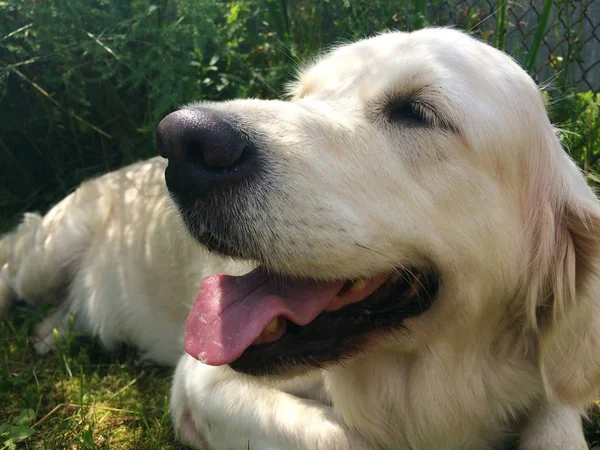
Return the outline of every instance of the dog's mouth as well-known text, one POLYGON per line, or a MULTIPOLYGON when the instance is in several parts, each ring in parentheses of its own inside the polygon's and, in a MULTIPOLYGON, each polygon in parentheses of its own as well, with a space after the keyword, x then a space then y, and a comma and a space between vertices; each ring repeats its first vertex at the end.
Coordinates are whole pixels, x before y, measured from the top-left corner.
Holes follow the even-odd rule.
POLYGON ((431 306, 438 292, 439 282, 436 274, 415 268, 398 270, 391 274, 382 274, 369 279, 336 282, 301 279, 269 274, 261 267, 243 276, 216 275, 206 278, 203 282, 187 321, 185 335, 185 348, 190 355, 209 365, 229 365, 235 370, 254 375, 281 373, 294 365, 305 364, 320 366, 346 358, 361 351, 368 337, 375 333, 401 327, 404 319, 421 314, 431 306))

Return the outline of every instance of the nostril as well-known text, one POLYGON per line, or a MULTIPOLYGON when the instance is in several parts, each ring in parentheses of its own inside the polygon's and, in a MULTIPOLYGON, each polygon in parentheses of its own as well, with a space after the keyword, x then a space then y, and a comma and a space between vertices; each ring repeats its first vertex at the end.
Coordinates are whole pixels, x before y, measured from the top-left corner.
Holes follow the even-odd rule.
POLYGON ((194 148, 193 151, 199 153, 201 157, 203 157, 203 167, 207 169, 224 169, 229 168, 242 162, 243 156, 247 148, 245 141, 235 141, 220 146, 216 152, 214 149, 201 149, 200 152, 194 148))
POLYGON ((187 158, 191 165, 197 168, 205 168, 205 164, 203 152, 203 147, 201 143, 193 141, 189 143, 188 142, 186 150, 187 158))

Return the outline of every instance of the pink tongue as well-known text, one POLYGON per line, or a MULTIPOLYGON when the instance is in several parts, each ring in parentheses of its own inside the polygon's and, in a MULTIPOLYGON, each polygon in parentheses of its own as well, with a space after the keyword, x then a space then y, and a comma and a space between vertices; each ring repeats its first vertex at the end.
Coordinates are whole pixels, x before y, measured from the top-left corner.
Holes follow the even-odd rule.
POLYGON ((267 325, 276 317, 282 316, 301 326, 308 324, 324 311, 343 286, 345 282, 333 282, 329 283, 278 277, 274 279, 259 268, 241 277, 218 275, 205 278, 187 320, 185 335, 185 350, 192 356, 207 364, 216 366, 232 363, 257 339, 267 325))

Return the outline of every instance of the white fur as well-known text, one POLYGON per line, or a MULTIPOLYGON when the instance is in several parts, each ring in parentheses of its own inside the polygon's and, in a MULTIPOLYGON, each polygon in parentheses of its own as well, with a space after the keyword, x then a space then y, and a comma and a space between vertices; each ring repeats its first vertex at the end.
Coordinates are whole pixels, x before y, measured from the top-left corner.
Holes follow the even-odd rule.
MULTIPOLYGON (((428 312, 404 322, 405 327, 386 339, 376 339, 362 354, 299 378, 257 379, 201 364, 187 355, 181 358, 174 378, 171 405, 175 426, 184 442, 215 449, 369 449, 492 449, 520 431, 522 450, 585 449, 579 415, 595 396, 600 378, 600 209, 584 178, 563 151, 546 114, 539 91, 529 76, 508 56, 455 30, 429 29, 408 34, 390 33, 338 48, 305 69, 293 89, 293 101, 239 100, 206 106, 231 114, 260 134, 277 187, 268 191, 265 202, 246 205, 253 210, 242 223, 263 266, 294 275, 336 279, 365 278, 406 265, 434 266, 441 279, 440 295, 428 312), (413 127, 385 120, 384 105, 393 99, 411 98, 429 106, 430 125, 413 127)), ((31 216, 0 244, 0 262, 4 263, 0 288, 34 301, 64 301, 58 320, 73 311, 82 325, 109 344, 123 339, 136 345, 151 359, 170 364, 181 352, 182 327, 201 278, 214 271, 243 272, 248 267, 210 258, 188 235, 165 194, 162 179, 163 161, 152 159, 87 183, 42 218, 31 216)))
POLYGON ((0 254, 3 265, 0 283, 11 287, 12 292, 0 299, 0 304, 8 304, 9 297, 18 297, 34 303, 52 302, 60 306, 35 329, 32 340, 40 354, 55 348, 54 328, 65 334, 70 314, 75 315, 78 328, 98 337, 107 348, 121 342, 128 342, 140 349, 142 358, 173 366, 183 352, 183 326, 201 280, 209 274, 224 271, 236 273, 247 271, 247 266, 208 255, 207 251, 190 238, 168 197, 164 183, 165 161, 159 157, 124 168, 85 183, 42 217, 29 213, 15 232, 5 237, 0 244, 0 254))

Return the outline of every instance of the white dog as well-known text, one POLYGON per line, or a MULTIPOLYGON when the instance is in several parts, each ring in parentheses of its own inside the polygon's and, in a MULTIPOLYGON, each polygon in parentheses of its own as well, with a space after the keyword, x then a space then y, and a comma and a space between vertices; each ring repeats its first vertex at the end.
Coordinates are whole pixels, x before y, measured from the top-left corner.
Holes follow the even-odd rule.
POLYGON ((168 364, 186 348, 175 373, 171 404, 176 429, 185 442, 213 449, 489 449, 519 435, 521 449, 586 449, 579 415, 596 395, 600 374, 600 208, 585 180, 561 147, 534 82, 510 57, 455 30, 429 29, 410 33, 389 33, 336 49, 305 69, 292 89, 292 102, 247 100, 193 104, 166 117, 158 129, 158 149, 169 161, 165 180, 177 207, 171 207, 162 182, 163 161, 156 158, 87 183, 42 218, 32 215, 0 244, 2 306, 10 296, 58 303, 57 312, 38 327, 36 345, 40 351, 53 343, 48 333, 74 312, 80 324, 109 344, 123 339, 137 345, 147 357, 168 364), (215 254, 211 256, 190 235, 215 254), (183 324, 195 295, 184 332, 183 324))

